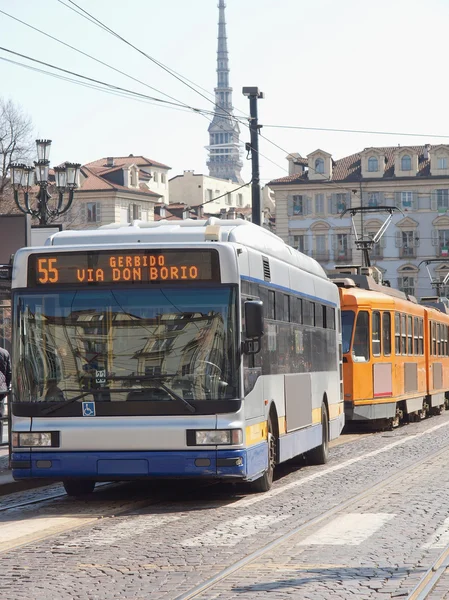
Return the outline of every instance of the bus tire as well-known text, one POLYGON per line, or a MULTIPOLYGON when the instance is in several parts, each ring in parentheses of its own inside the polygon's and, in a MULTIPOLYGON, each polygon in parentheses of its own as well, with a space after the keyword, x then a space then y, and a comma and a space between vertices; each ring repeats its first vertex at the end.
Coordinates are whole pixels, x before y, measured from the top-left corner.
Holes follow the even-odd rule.
POLYGON ((309 464, 317 465, 321 465, 326 464, 328 460, 329 450, 329 424, 327 406, 323 403, 321 409, 322 416, 321 420, 322 434, 322 441, 321 445, 311 450, 307 453, 307 457, 309 464))
POLYGON ((91 480, 68 480, 63 482, 64 488, 68 496, 76 497, 89 494, 93 492, 95 487, 96 482, 91 480))
POLYGON ((269 491, 272 486, 274 473, 274 469, 276 462, 276 455, 277 441, 274 432, 271 417, 268 417, 267 427, 268 431, 267 433, 268 449, 268 467, 261 477, 254 481, 250 485, 251 491, 255 493, 261 493, 269 491))

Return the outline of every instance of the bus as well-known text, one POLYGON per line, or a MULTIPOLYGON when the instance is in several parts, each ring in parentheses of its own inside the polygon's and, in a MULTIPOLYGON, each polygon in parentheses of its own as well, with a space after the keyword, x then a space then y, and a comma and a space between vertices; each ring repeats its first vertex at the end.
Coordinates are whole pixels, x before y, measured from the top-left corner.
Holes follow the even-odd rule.
POLYGON ((90 494, 96 482, 154 478, 205 478, 247 482, 254 492, 264 492, 272 486, 274 465, 307 453, 310 461, 321 464, 327 461, 329 441, 339 436, 344 424, 339 293, 317 262, 288 246, 276 235, 244 220, 199 220, 135 222, 129 226, 109 225, 96 230, 66 231, 52 235, 43 247, 21 249, 15 254, 12 283, 13 313, 13 367, 11 434, 13 475, 16 480, 41 478, 63 482, 68 495, 90 494))

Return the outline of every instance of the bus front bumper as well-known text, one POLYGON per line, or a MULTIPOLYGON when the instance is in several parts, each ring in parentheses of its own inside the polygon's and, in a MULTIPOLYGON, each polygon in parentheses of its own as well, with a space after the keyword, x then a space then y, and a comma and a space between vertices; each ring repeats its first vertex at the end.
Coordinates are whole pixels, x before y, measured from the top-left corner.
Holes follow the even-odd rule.
POLYGON ((246 448, 231 450, 147 451, 109 452, 86 451, 74 452, 48 451, 13 451, 11 459, 12 473, 15 480, 32 479, 39 478, 58 481, 77 478, 90 479, 98 481, 130 480, 134 479, 183 477, 190 478, 233 478, 243 480, 251 480, 262 474, 267 468, 268 453, 267 444, 265 442, 246 448))

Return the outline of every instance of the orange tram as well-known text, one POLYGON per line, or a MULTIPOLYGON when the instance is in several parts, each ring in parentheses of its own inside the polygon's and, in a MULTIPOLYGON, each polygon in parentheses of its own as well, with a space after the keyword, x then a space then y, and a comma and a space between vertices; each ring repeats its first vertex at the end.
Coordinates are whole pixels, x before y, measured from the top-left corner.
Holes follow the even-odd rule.
POLYGON ((333 279, 340 290, 342 334, 344 397, 346 422, 370 422, 379 427, 396 427, 402 422, 422 419, 429 415, 439 414, 448 407, 449 397, 449 316, 443 303, 419 304, 416 299, 394 289, 377 284, 369 275, 350 275, 333 279))

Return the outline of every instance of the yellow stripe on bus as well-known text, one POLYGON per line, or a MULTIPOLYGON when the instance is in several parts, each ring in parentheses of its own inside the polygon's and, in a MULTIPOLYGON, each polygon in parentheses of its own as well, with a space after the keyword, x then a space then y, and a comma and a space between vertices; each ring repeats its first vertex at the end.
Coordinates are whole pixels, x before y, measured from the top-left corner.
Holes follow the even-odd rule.
POLYGON ((256 444, 267 439, 267 435, 268 431, 267 422, 266 421, 251 425, 246 427, 246 445, 248 446, 256 444))

